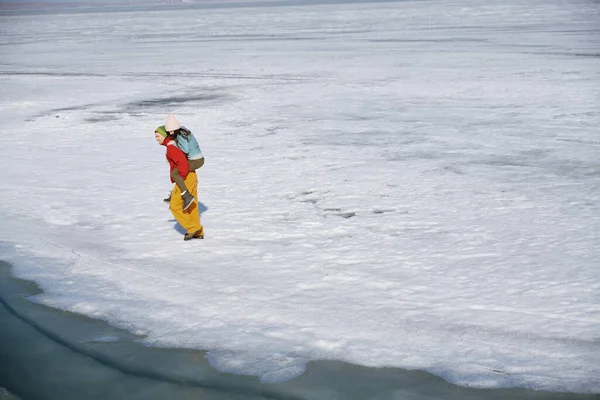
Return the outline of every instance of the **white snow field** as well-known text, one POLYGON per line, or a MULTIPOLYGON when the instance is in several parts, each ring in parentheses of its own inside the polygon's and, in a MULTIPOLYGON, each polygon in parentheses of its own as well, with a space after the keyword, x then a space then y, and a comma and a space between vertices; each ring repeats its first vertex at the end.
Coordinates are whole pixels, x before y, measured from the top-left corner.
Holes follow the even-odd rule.
POLYGON ((0 18, 0 109, 3 138, 0 144, 0 259, 15 263, 17 276, 37 281, 45 292, 34 301, 105 320, 147 336, 147 345, 207 349, 212 364, 217 370, 259 376, 263 382, 283 381, 301 375, 308 360, 335 359, 368 366, 391 366, 429 371, 451 382, 474 387, 521 387, 565 392, 600 393, 600 5, 594 1, 438 0, 291 6, 4 16, 0 18), (152 136, 171 111, 196 134, 207 162, 198 173, 206 240, 186 242, 163 201, 171 188, 163 149, 152 136))

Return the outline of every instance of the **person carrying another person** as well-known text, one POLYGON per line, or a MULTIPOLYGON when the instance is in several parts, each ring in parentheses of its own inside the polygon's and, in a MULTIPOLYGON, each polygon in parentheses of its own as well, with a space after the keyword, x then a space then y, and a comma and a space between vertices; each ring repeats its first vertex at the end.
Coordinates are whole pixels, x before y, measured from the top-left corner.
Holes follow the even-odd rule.
POLYGON ((173 171, 178 170, 177 175, 182 181, 184 189, 181 188, 178 184, 174 185, 170 198, 170 211, 178 222, 187 232, 184 237, 184 240, 197 239, 204 239, 204 229, 200 222, 200 216, 198 208, 197 195, 197 176, 195 172, 190 170, 190 166, 185 153, 181 149, 177 147, 174 135, 167 133, 162 127, 158 127, 155 131, 155 138, 159 144, 166 146, 166 157, 169 164, 171 182, 176 183, 174 176, 173 171), (184 203, 183 190, 187 192, 191 198, 191 203, 184 209, 184 203))

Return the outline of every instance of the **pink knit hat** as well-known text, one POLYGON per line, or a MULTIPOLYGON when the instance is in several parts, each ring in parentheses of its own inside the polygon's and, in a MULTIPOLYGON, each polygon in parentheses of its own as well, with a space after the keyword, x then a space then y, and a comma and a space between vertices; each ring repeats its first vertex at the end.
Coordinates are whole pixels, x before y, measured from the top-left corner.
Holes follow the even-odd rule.
POLYGON ((167 122, 166 120, 165 128, 167 132, 174 131, 181 128, 181 126, 180 122, 176 119, 174 115, 170 113, 167 117, 167 122))

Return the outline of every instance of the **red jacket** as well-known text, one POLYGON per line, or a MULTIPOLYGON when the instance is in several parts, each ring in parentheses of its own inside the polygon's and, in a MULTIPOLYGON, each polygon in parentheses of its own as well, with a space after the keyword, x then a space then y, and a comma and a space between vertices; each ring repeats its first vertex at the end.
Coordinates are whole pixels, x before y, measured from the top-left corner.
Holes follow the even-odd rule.
MULTIPOLYGON (((186 154, 176 146, 176 142, 170 138, 166 138, 163 144, 166 148, 166 157, 170 167, 170 174, 176 168, 177 168, 181 177, 185 180, 189 172, 189 165, 186 154)), ((171 182, 174 183, 174 182, 171 176, 171 182)))

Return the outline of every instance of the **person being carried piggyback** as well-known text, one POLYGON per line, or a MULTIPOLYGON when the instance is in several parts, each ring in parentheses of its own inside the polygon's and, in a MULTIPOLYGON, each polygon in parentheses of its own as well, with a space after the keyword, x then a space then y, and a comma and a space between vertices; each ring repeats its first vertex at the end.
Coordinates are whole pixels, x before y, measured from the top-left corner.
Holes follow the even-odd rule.
MULTIPOLYGON (((167 134, 173 136, 176 142, 177 147, 185 153, 188 160, 190 171, 195 171, 203 166, 205 161, 204 156, 193 133, 188 129, 180 124, 173 114, 169 114, 165 125, 157 128, 156 131, 161 131, 162 134, 167 134)), ((188 191, 184 181, 176 167, 171 173, 172 181, 174 181, 181 190, 183 198, 183 210, 187 209, 193 202, 193 197, 188 191)), ((164 199, 165 203, 170 203, 170 196, 164 199)))

